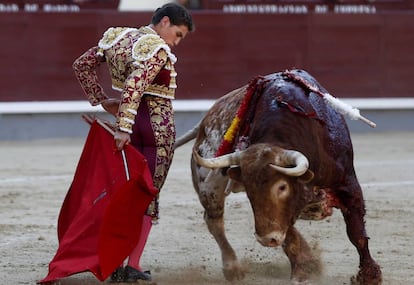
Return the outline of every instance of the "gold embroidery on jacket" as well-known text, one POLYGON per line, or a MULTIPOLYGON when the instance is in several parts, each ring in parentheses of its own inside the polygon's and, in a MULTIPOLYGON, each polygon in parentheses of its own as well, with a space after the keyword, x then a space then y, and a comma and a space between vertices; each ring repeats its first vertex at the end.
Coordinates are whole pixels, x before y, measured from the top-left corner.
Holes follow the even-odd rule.
POLYGON ((108 98, 105 94, 102 87, 99 83, 97 74, 96 69, 100 64, 102 60, 100 56, 96 54, 100 51, 97 47, 93 47, 87 51, 74 61, 72 66, 76 76, 81 86, 91 105, 95 106, 99 104, 103 101, 108 98))
POLYGON ((135 118, 136 112, 139 107, 143 94, 149 94, 163 98, 174 99, 176 86, 176 73, 174 67, 176 60, 175 55, 171 53, 170 47, 166 43, 154 30, 147 26, 138 29, 125 27, 109 28, 104 34, 99 43, 100 52, 103 50, 109 69, 111 77, 113 90, 114 89, 122 92, 117 122, 117 126, 120 130, 131 133, 135 118), (163 74, 161 82, 154 82, 154 80, 162 69, 165 69, 163 74), (169 72, 165 74, 165 70, 169 72))

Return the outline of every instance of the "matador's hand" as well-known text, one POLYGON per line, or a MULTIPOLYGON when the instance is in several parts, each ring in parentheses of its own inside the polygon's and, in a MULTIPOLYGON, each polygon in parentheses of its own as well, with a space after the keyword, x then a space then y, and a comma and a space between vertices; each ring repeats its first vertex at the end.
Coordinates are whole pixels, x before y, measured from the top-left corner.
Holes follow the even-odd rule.
POLYGON ((128 133, 117 130, 114 135, 115 143, 116 147, 119 151, 123 149, 124 146, 129 144, 131 141, 130 134, 128 133))
POLYGON ((109 98, 110 99, 105 99, 101 104, 104 109, 109 113, 116 117, 118 110, 120 102, 120 100, 119 99, 109 98))

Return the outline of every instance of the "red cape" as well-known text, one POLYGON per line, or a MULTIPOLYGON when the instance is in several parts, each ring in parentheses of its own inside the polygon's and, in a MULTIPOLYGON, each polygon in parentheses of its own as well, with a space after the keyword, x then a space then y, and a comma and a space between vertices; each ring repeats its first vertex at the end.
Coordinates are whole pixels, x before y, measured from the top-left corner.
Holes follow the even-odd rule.
POLYGON ((58 221, 58 234, 59 246, 56 254, 49 265, 49 274, 38 283, 43 283, 63 278, 73 274, 88 271, 92 272, 100 281, 104 281, 127 257, 138 242, 143 217, 149 204, 158 192, 152 183, 152 177, 144 156, 131 146, 124 147, 131 180, 127 181, 121 152, 114 150, 114 137, 94 120, 92 124, 71 185, 61 208, 58 221))

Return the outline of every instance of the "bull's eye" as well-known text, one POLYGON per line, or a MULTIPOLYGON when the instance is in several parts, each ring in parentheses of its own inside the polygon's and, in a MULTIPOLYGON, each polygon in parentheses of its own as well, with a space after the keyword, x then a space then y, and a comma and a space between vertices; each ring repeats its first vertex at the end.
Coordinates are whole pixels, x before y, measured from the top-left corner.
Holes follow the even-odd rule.
POLYGON ((287 185, 285 184, 283 184, 279 186, 279 190, 280 192, 284 192, 287 188, 287 185))
POLYGON ((289 187, 289 183, 286 181, 282 179, 283 180, 280 180, 273 185, 271 192, 272 198, 274 202, 278 203, 277 201, 283 200, 288 198, 290 195, 289 187))

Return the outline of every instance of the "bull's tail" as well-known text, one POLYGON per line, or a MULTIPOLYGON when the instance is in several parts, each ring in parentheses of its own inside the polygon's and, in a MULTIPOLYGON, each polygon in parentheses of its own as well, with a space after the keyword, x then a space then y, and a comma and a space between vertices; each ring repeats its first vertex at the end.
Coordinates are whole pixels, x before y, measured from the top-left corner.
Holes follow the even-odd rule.
POLYGON ((177 139, 176 140, 174 147, 176 149, 181 146, 185 144, 191 140, 195 138, 198 132, 200 127, 201 121, 199 121, 193 128, 189 130, 184 134, 177 139))

